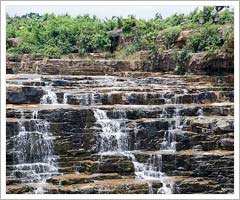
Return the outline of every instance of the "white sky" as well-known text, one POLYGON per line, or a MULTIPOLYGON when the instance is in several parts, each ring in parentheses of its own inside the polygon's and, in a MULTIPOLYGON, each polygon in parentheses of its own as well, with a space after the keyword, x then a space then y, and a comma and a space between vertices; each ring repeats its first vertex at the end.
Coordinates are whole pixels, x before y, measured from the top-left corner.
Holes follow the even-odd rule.
POLYGON ((19 16, 23 15, 27 13, 33 12, 41 14, 48 13, 54 13, 59 15, 67 13, 72 16, 88 14, 91 15, 95 15, 99 18, 103 19, 106 18, 110 18, 113 16, 121 16, 126 17, 131 14, 135 15, 138 18, 142 18, 146 19, 153 18, 157 12, 161 13, 164 18, 168 17, 176 13, 183 13, 187 14, 192 11, 197 7, 201 8, 202 6, 164 6, 156 5, 158 6, 129 6, 131 5, 125 6, 87 6, 49 6, 25 6, 20 5, 16 6, 7 6, 6 9, 7 13, 11 16, 17 15, 19 16))

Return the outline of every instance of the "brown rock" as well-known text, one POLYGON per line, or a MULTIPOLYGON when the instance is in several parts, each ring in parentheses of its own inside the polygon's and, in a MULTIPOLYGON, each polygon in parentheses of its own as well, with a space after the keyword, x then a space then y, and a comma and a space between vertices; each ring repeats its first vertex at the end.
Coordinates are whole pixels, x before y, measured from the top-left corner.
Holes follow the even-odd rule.
POLYGON ((21 40, 18 38, 9 38, 8 41, 10 47, 16 47, 20 45, 21 44, 21 40))

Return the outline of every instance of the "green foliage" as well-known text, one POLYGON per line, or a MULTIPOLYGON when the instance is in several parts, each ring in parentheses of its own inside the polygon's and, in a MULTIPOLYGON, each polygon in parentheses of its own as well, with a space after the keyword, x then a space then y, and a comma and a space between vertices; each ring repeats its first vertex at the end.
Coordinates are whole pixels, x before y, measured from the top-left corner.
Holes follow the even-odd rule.
POLYGON ((231 12, 227 9, 225 10, 223 10, 220 14, 220 22, 221 24, 225 24, 228 23, 233 24, 234 20, 234 16, 232 12, 231 12))
POLYGON ((33 50, 34 52, 34 49, 32 45, 30 44, 24 43, 20 45, 14 50, 18 53, 21 54, 28 54, 32 52, 33 50))
POLYGON ((172 15, 173 16, 167 18, 166 21, 166 23, 170 26, 176 26, 180 25, 186 21, 186 16, 185 18, 184 14, 176 14, 172 15))
POLYGON ((223 47, 225 49, 227 49, 229 46, 230 45, 234 43, 234 28, 232 24, 230 27, 227 27, 227 31, 225 28, 224 32, 225 30, 225 35, 223 47))
POLYGON ((167 48, 170 48, 170 45, 174 43, 178 36, 181 30, 181 27, 179 26, 173 26, 175 27, 171 27, 164 29, 161 33, 161 37, 164 43, 167 48))
POLYGON ((174 58, 177 64, 176 65, 175 72, 178 74, 185 74, 187 70, 187 67, 190 56, 189 54, 189 50, 187 48, 183 48, 181 51, 175 50, 174 58))
POLYGON ((123 33, 127 33, 126 34, 130 33, 133 29, 135 26, 136 28, 137 22, 136 18, 132 15, 131 15, 126 19, 122 20, 122 29, 123 33))
POLYGON ((50 58, 58 58, 60 57, 62 53, 60 49, 58 47, 54 46, 46 46, 43 52, 44 52, 44 55, 49 57, 50 58))
POLYGON ((206 24, 202 30, 201 31, 190 36, 189 41, 189 49, 194 52, 206 51, 207 50, 210 48, 216 48, 221 46, 220 35, 217 26, 212 24, 206 24))
POLYGON ((204 19, 204 22, 214 22, 216 15, 217 11, 215 10, 213 6, 204 6, 203 10, 203 14, 202 15, 204 19))
POLYGON ((189 57, 189 51, 186 47, 184 48, 180 51, 176 51, 175 54, 175 60, 179 63, 183 63, 187 61, 188 61, 189 57))
POLYGON ((56 56, 58 57, 63 54, 67 54, 75 51, 79 49, 79 52, 90 52, 105 51, 110 49, 111 42, 107 35, 108 30, 105 23, 95 17, 96 16, 91 17, 87 15, 83 16, 77 16, 75 19, 67 15, 60 16, 56 16, 53 14, 46 14, 42 16, 34 15, 12 18, 7 18, 7 38, 16 37, 21 38, 22 44, 18 47, 14 49, 11 49, 11 52, 20 53, 24 53, 41 54, 52 57, 56 56))
POLYGON ((182 75, 186 73, 186 67, 180 65, 176 65, 176 67, 174 71, 176 71, 174 72, 180 75, 182 75))
MULTIPOLYGON (((68 54, 74 52, 78 52, 81 54, 92 52, 102 52, 109 51, 112 53, 116 48, 118 44, 118 39, 110 36, 109 32, 117 29, 122 30, 121 37, 134 37, 133 43, 129 44, 125 51, 129 54, 142 50, 151 50, 153 58, 157 61, 159 46, 157 39, 160 35, 164 44, 167 49, 172 48, 174 43, 182 29, 198 29, 202 31, 191 36, 189 44, 189 49, 194 52, 216 49, 222 45, 217 29, 217 25, 233 24, 233 13, 225 9, 217 13, 214 7, 204 7, 203 11, 196 9, 188 15, 180 14, 175 14, 165 19, 164 20, 159 12, 152 18, 148 20, 138 19, 134 16, 130 15, 126 18, 114 16, 110 19, 101 20, 94 16, 87 15, 74 17, 67 15, 58 16, 51 14, 40 15, 36 13, 31 13, 18 17, 9 17, 7 14, 7 28, 6 32, 7 40, 7 51, 10 53, 28 53, 36 55, 43 55, 51 57, 58 57, 64 54, 68 54), (9 38, 19 38, 22 44, 17 47, 10 47, 9 38), (204 18, 204 25, 199 24, 200 18, 204 18), (220 20, 216 23, 216 15, 220 20)), ((233 40, 233 30, 226 34, 227 41, 223 44, 226 46, 233 40)))

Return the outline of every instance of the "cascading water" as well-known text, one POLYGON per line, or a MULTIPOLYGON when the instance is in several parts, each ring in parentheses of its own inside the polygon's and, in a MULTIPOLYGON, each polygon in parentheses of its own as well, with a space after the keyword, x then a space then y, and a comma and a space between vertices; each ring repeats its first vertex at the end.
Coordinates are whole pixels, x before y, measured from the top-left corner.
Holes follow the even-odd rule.
MULTIPOLYGON (((18 135, 14 139, 14 155, 15 159, 14 168, 11 175, 18 179, 23 183, 46 183, 46 180, 58 172, 57 167, 56 160, 56 156, 54 156, 52 136, 48 122, 44 120, 38 118, 38 112, 34 111, 30 120, 30 126, 28 131, 24 122, 24 115, 21 111, 21 117, 19 120, 19 131, 18 135)), ((34 193, 42 193, 44 192, 41 187, 38 187, 34 193)))
POLYGON ((62 104, 67 104, 68 102, 68 96, 69 94, 68 93, 64 93, 63 98, 62 104))
POLYGON ((55 92, 52 91, 52 86, 51 85, 43 87, 43 89, 45 93, 41 99, 40 102, 42 104, 58 104, 57 96, 55 92))
MULTIPOLYGON (((29 128, 26 127, 23 110, 21 113, 21 117, 18 122, 19 126, 19 130, 18 134, 14 139, 14 155, 15 159, 14 168, 11 175, 18 179, 23 183, 35 183, 41 186, 38 186, 34 193, 45 193, 41 185, 45 183, 47 179, 51 178, 53 174, 58 174, 58 170, 56 160, 57 157, 54 154, 52 135, 50 131, 50 126, 49 122, 43 119, 38 119, 38 111, 34 111, 30 120, 29 124, 29 128)), ((46 91, 40 101, 41 104, 58 104, 57 96, 52 90, 52 86, 46 86, 42 88, 46 91)))
POLYGON ((181 133, 184 123, 184 121, 180 113, 181 110, 179 108, 175 108, 175 110, 172 116, 171 117, 165 109, 162 110, 162 115, 161 113, 160 118, 163 118, 163 120, 168 120, 168 131, 167 129, 164 133, 163 143, 162 141, 160 149, 162 151, 166 151, 175 152, 176 150, 176 133, 181 133))
POLYGON ((112 119, 108 118, 107 114, 104 110, 94 109, 94 115, 96 119, 96 123, 101 126, 100 139, 100 147, 99 149, 100 153, 113 152, 117 152, 122 154, 130 158, 134 164, 135 172, 135 178, 141 180, 147 181, 149 188, 149 193, 153 193, 152 186, 152 181, 160 181, 163 186, 158 189, 157 193, 166 194, 172 194, 173 183, 166 182, 165 174, 161 172, 162 164, 162 159, 161 155, 151 155, 147 162, 148 163, 139 163, 136 159, 132 151, 128 151, 128 135, 125 129, 124 119, 123 116, 125 115, 120 112, 122 111, 115 112, 120 119, 112 119))
POLYGON ((94 115, 97 121, 97 125, 98 124, 101 126, 100 139, 100 152, 119 152, 126 151, 128 147, 128 143, 127 134, 123 129, 123 125, 121 122, 122 119, 109 119, 106 112, 102 110, 98 109, 94 110, 94 115))

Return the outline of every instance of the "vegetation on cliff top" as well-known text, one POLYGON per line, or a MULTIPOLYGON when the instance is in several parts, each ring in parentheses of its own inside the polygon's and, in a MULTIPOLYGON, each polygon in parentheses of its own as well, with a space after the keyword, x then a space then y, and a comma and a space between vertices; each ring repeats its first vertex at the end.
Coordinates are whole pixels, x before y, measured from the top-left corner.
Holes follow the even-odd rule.
POLYGON ((57 16, 53 14, 46 14, 42 16, 36 13, 32 13, 19 17, 11 17, 7 16, 7 52, 10 53, 40 55, 57 58, 64 54, 77 53, 81 55, 92 52, 108 52, 123 51, 124 54, 128 55, 141 50, 149 50, 154 61, 161 50, 179 48, 174 44, 182 30, 197 30, 192 33, 187 44, 185 44, 183 54, 189 52, 212 51, 219 48, 227 48, 229 41, 233 40, 233 13, 226 8, 219 12, 215 11, 215 7, 204 7, 204 10, 195 10, 188 15, 180 14, 176 14, 165 19, 158 13, 151 20, 138 19, 132 15, 127 18, 117 17, 113 17, 110 19, 101 20, 94 16, 87 15, 74 17, 67 15, 57 16), (119 39, 133 38, 130 43, 122 49, 118 47, 119 43, 119 39), (11 45, 11 38, 18 38, 20 45, 11 45))

